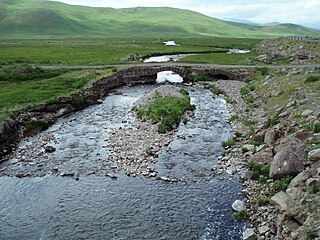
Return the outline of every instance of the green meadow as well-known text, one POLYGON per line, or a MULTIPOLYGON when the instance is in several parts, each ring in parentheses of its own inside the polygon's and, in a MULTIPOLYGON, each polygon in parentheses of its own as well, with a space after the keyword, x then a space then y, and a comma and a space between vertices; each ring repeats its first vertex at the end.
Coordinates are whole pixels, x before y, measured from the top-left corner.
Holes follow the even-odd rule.
MULTIPOLYGON (((255 46, 261 40, 257 39, 236 38, 201 37, 173 38, 162 38, 142 37, 138 38, 128 37, 116 37, 112 38, 73 38, 51 39, 35 39, 13 40, 0 40, 0 50, 1 48, 0 61, 1 65, 23 64, 46 65, 99 65, 128 63, 120 60, 129 54, 138 54, 142 57, 154 54, 184 53, 189 52, 210 53, 218 51, 226 51, 230 48, 249 49, 255 46), (163 41, 175 40, 179 46, 164 46, 163 41)), ((215 60, 209 58, 208 62, 215 60)))

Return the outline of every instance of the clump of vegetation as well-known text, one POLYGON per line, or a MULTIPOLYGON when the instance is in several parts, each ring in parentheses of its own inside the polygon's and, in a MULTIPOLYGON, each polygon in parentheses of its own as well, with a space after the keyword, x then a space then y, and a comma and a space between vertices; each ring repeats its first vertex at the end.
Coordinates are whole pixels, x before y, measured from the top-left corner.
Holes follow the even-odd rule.
POLYGON ((236 145, 236 141, 231 139, 230 139, 226 141, 223 141, 222 143, 223 148, 224 147, 228 147, 236 145))
POLYGON ((246 95, 251 92, 255 90, 256 88, 256 87, 253 83, 249 83, 251 84, 248 84, 240 89, 241 96, 242 94, 243 96, 246 95))
POLYGON ((319 236, 317 232, 309 232, 311 233, 307 233, 307 240, 314 240, 318 238, 319 236))
POLYGON ((312 122, 309 126, 309 129, 315 133, 320 133, 320 124, 317 122, 313 123, 312 122))
POLYGON ((4 81, 17 82, 30 80, 39 79, 50 78, 58 76, 68 71, 69 70, 63 69, 43 69, 39 67, 31 66, 26 65, 26 66, 9 67, 1 69, 0 74, 0 81, 4 81))
POLYGON ((72 103, 79 106, 79 105, 83 105, 85 102, 85 101, 84 97, 77 95, 73 95, 72 98, 72 103))
POLYGON ((230 119, 230 121, 235 121, 240 119, 240 116, 238 115, 232 115, 230 119))
POLYGON ((252 95, 250 95, 244 98, 244 102, 248 104, 253 104, 255 99, 254 98, 252 95))
POLYGON ((207 86, 206 88, 211 90, 212 93, 216 95, 219 95, 224 93, 220 88, 214 85, 209 85, 211 86, 207 86))
POLYGON ((210 82, 214 81, 214 82, 218 80, 218 79, 213 76, 209 75, 196 75, 198 76, 194 76, 194 80, 197 81, 210 81, 210 82))
POLYGON ((273 182, 275 192, 284 191, 287 189, 290 183, 295 176, 291 175, 293 176, 288 176, 275 180, 274 183, 273 182))
POLYGON ((236 137, 239 138, 243 136, 243 133, 236 131, 235 134, 236 137))
POLYGON ((266 183, 269 178, 270 165, 262 164, 251 161, 250 161, 248 165, 249 168, 252 172, 252 179, 264 184, 265 183, 266 183))
POLYGON ((234 219, 239 220, 246 219, 248 216, 247 212, 244 210, 240 210, 242 211, 236 212, 234 213, 233 216, 234 219))
POLYGON ((249 142, 248 140, 247 144, 253 145, 256 146, 260 146, 264 144, 264 141, 263 140, 259 141, 250 140, 249 142))
POLYGON ((268 74, 269 73, 269 69, 265 67, 261 67, 263 68, 256 68, 256 71, 260 72, 260 74, 264 76, 268 74))
POLYGON ((311 194, 317 194, 320 190, 320 188, 319 183, 315 182, 316 183, 311 184, 311 186, 309 186, 308 192, 311 194))
POLYGON ((320 74, 315 74, 317 75, 311 75, 307 77, 304 81, 304 83, 312 83, 320 81, 320 74))
POLYGON ((277 116, 269 116, 265 127, 267 128, 272 127, 278 124, 279 122, 279 120, 277 116))
POLYGON ((258 122, 255 120, 253 120, 247 117, 243 117, 239 120, 246 126, 249 127, 255 124, 256 123, 258 122))
POLYGON ((259 207, 260 206, 264 206, 268 204, 269 202, 270 201, 266 198, 257 198, 256 201, 259 207))
POLYGON ((25 133, 27 133, 35 129, 43 130, 48 128, 48 122, 43 120, 30 120, 25 123, 25 133))
POLYGON ((153 149, 149 148, 146 150, 146 154, 149 156, 155 156, 155 153, 153 149))
POLYGON ((158 123, 158 132, 163 134, 174 129, 174 128, 180 121, 185 111, 189 110, 192 111, 195 109, 195 106, 190 103, 190 99, 188 95, 184 94, 183 93, 183 97, 166 96, 165 98, 158 93, 156 93, 155 97, 153 102, 144 107, 137 107, 133 108, 139 118, 146 117, 150 118, 154 123, 158 123))

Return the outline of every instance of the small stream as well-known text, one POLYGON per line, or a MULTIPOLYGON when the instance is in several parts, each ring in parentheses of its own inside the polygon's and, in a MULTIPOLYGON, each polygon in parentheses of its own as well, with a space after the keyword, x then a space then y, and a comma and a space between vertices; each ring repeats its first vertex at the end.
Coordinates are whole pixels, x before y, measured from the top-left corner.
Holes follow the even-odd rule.
POLYGON ((216 177, 212 175, 211 168, 216 162, 222 151, 221 142, 227 138, 229 133, 228 114, 225 101, 213 95, 210 91, 195 87, 188 87, 193 104, 197 106, 194 117, 185 125, 181 123, 173 141, 159 152, 159 158, 155 166, 161 175, 184 179, 185 181, 172 183, 139 177, 129 177, 117 170, 118 178, 115 180, 105 176, 110 172, 115 171, 115 163, 109 160, 108 136, 114 129, 131 127, 135 117, 130 111, 134 102, 147 91, 154 89, 158 85, 143 85, 131 87, 121 87, 105 98, 102 104, 93 106, 63 118, 47 130, 33 137, 23 140, 8 160, 0 165, 0 239, 126 239, 201 240, 217 240, 240 239, 244 223, 233 220, 231 205, 236 199, 241 199, 241 184, 234 180, 229 180, 228 176, 216 177), (48 145, 56 147, 56 152, 46 153, 43 148, 48 145), (78 182, 73 178, 78 177, 78 182))

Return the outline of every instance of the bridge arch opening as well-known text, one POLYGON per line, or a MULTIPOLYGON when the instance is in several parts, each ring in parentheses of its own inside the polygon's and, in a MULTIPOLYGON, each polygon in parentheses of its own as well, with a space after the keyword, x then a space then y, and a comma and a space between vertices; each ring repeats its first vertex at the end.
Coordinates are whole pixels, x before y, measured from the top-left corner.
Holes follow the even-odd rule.
POLYGON ((184 81, 183 77, 173 71, 161 71, 157 73, 156 83, 182 83, 184 81))
POLYGON ((214 78, 221 80, 228 80, 231 78, 227 75, 222 73, 217 73, 219 74, 212 74, 211 76, 214 78))

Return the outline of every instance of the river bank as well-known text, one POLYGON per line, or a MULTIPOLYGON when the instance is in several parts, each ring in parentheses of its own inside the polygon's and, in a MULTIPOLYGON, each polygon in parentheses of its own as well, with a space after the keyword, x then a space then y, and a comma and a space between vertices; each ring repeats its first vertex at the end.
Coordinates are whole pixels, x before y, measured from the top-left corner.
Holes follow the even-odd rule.
POLYGON ((239 217, 249 219, 252 225, 243 234, 243 239, 317 239, 320 230, 319 193, 320 174, 319 167, 319 108, 316 103, 319 98, 316 83, 307 83, 308 75, 317 73, 316 69, 310 72, 282 69, 277 71, 270 71, 265 76, 251 79, 249 84, 231 84, 226 81, 219 81, 214 84, 223 90, 229 101, 229 110, 232 115, 230 119, 233 133, 229 141, 224 143, 226 151, 225 155, 221 157, 218 165, 213 167, 217 175, 226 172, 231 175, 239 173, 245 187, 242 191, 247 199, 237 209, 239 217), (289 90, 287 81, 290 81, 295 90, 289 90))

